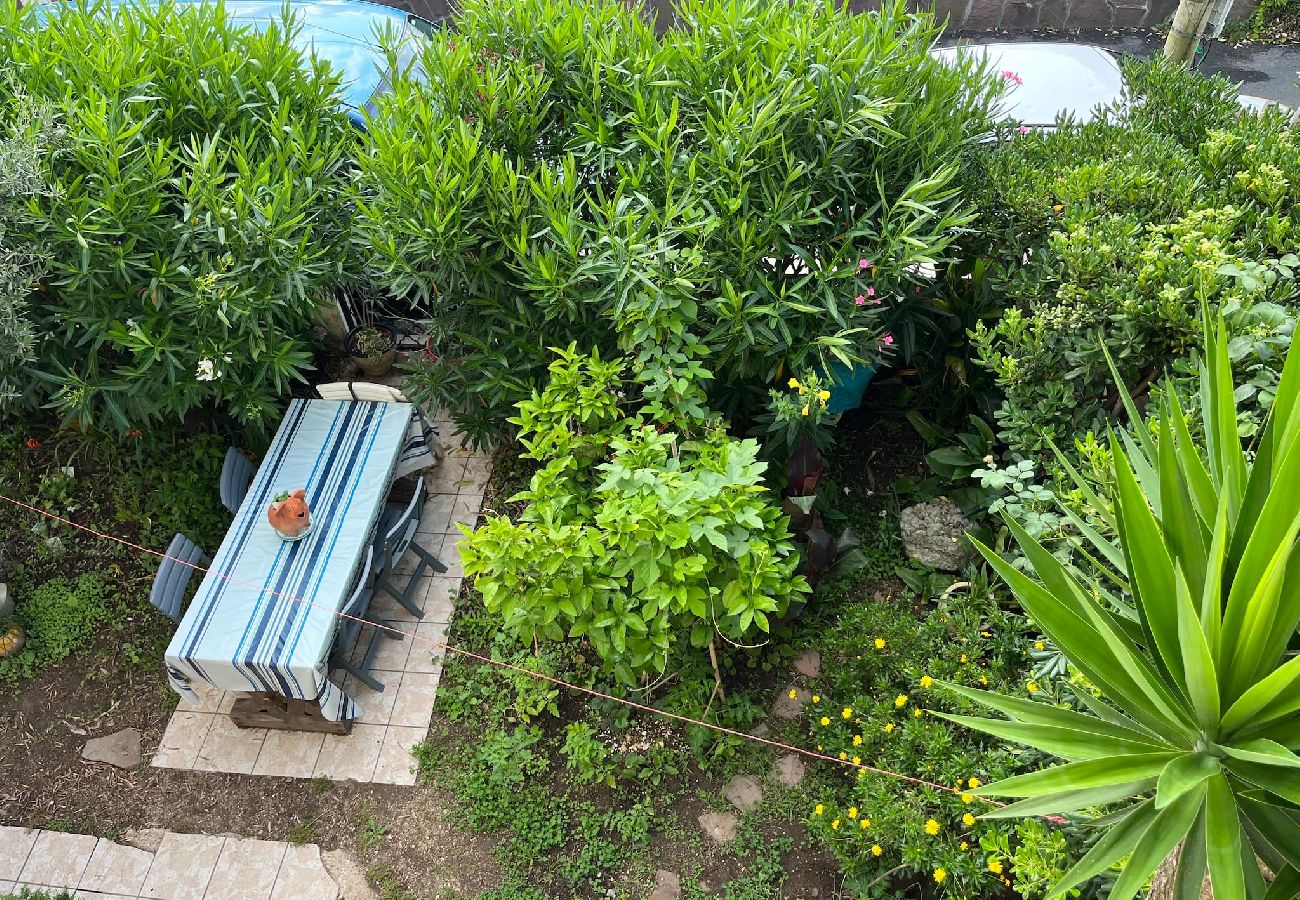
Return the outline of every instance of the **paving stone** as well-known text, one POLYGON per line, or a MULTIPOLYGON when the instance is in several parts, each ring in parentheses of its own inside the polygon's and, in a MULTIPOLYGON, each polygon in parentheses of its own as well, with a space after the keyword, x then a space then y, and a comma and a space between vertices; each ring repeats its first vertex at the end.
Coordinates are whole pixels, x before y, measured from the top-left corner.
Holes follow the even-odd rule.
POLYGON ((681 895, 680 874, 659 868, 656 872, 656 879, 655 888, 647 900, 677 900, 681 895))
POLYGON ((407 672, 402 677, 388 724, 395 726, 418 727, 428 728, 434 705, 439 677, 430 673, 407 672))
POLYGON ((434 469, 431 477, 426 479, 425 485, 430 494, 447 494, 454 495, 460 493, 460 484, 465 475, 465 459, 452 452, 444 455, 443 459, 439 465, 434 469))
POLYGON ((719 845, 728 843, 736 838, 738 821, 734 814, 723 812, 709 812, 700 815, 697 820, 700 827, 709 838, 719 845))
POLYGON ((18 878, 37 839, 39 833, 34 830, 10 826, 0 826, 0 880, 12 881, 18 878))
POLYGON ((483 500, 482 487, 486 485, 486 476, 475 492, 471 493, 463 492, 456 496, 450 520, 446 532, 454 534, 463 534, 457 525, 462 525, 472 530, 476 526, 483 500))
POLYGON ((325 735, 313 775, 341 781, 350 779, 360 782, 370 782, 384 739, 386 726, 356 724, 349 735, 325 735))
POLYGON ((420 623, 447 623, 451 621, 455 600, 460 591, 462 579, 438 576, 429 579, 429 586, 423 597, 423 609, 425 614, 420 623))
POLYGON ((788 787, 796 786, 801 783, 806 773, 806 766, 800 755, 791 753, 784 755, 777 760, 774 769, 774 776, 779 783, 788 787))
POLYGON ((213 721, 192 767, 195 771, 216 771, 240 774, 251 774, 266 738, 268 729, 254 728, 240 728, 226 716, 211 716, 213 721))
POLYGON ((439 550, 436 555, 441 563, 446 566, 448 571, 442 574, 446 577, 459 579, 463 577, 463 570, 460 556, 459 545, 465 538, 458 533, 446 535, 439 550))
POLYGON ((217 717, 209 714, 186 711, 178 708, 172 715, 159 745, 151 761, 152 766, 181 769, 192 769, 213 722, 217 717))
POLYGON ((85 745, 81 754, 82 758, 89 761, 105 763, 123 769, 134 769, 142 762, 142 736, 140 730, 133 728, 126 728, 112 734, 91 739, 85 745))
POLYGON ((202 900, 226 841, 225 837, 169 832, 163 837, 140 896, 159 900, 202 900))
POLYGON ((769 725, 765 722, 760 722, 749 729, 749 734, 754 737, 765 738, 769 735, 771 730, 769 725))
POLYGON ((269 900, 288 845, 284 842, 249 839, 228 839, 212 872, 204 900, 269 900))
POLYGON ((327 870, 338 886, 339 896, 344 900, 378 900, 378 896, 370 885, 364 869, 350 852, 344 850, 322 851, 322 860, 327 870))
POLYGON ((40 831, 30 851, 25 865, 16 881, 25 884, 70 888, 77 887, 98 842, 95 836, 46 831, 40 831))
POLYGON ((743 812, 751 812, 757 808, 763 799, 763 792, 758 780, 752 776, 746 775, 737 775, 732 778, 725 787, 723 793, 727 800, 738 809, 743 812))
POLYGON ((324 735, 320 733, 275 730, 268 733, 252 771, 252 775, 310 778, 313 774, 322 744, 324 735))
POLYGON ((813 650, 805 650, 794 659, 794 668, 797 673, 809 678, 815 678, 820 672, 821 659, 820 652, 813 650))
POLYGON ((444 533, 449 530, 453 512, 456 507, 457 495, 453 494, 431 494, 422 509, 420 522, 417 533, 421 534, 438 533, 444 533))
POLYGON ((154 858, 153 853, 134 847, 115 843, 106 839, 99 839, 78 885, 83 890, 135 896, 139 894, 154 858))
POLYGON ((772 707, 772 715, 778 718, 791 720, 799 718, 802 714, 803 705, 811 699, 811 692, 805 689, 789 686, 780 691, 772 707), (795 691, 796 697, 790 697, 790 690, 795 691))
POLYGON ((16 886, 14 882, 10 881, 0 881, 0 896, 3 896, 7 893, 16 892, 16 886))
POLYGON ((337 900, 339 893, 337 884, 327 871, 322 860, 320 848, 315 845, 291 846, 286 849, 271 896, 271 900, 337 900))
POLYGON ((427 725, 420 727, 403 727, 394 725, 388 727, 376 764, 372 780, 377 783, 411 785, 416 782, 416 761, 411 752, 413 747, 427 737, 428 729, 427 725))
POLYGON ((163 829, 153 828, 145 829, 128 829, 123 836, 122 843, 148 852, 152 854, 157 852, 163 838, 167 832, 163 829))
POLYGON ((415 627, 413 637, 407 639, 411 641, 411 651, 406 664, 406 673, 426 673, 436 675, 440 673, 446 653, 445 645, 449 625, 444 622, 422 622, 415 627))
POLYGON ((384 685, 384 691, 376 691, 349 674, 342 685, 345 692, 361 705, 361 711, 356 723, 378 725, 388 725, 403 675, 399 672, 374 672, 374 676, 384 685))

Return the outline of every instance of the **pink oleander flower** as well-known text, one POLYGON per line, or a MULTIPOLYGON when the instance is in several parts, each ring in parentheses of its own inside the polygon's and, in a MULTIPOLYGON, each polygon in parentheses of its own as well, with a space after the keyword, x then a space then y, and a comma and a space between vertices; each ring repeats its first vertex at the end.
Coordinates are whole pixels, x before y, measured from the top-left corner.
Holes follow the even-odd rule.
POLYGON ((866 290, 866 296, 870 298, 875 296, 875 291, 874 287, 868 287, 866 290))
POLYGON ((1005 70, 1000 73, 1002 77, 1009 82, 1018 86, 1023 85, 1023 79, 1015 71, 1009 70, 1005 70))
POLYGON ((892 334, 886 333, 882 338, 882 343, 885 345, 891 345, 895 342, 892 334))
POLYGON ((1030 128, 1022 123, 1017 129, 1020 135, 1025 135, 1030 132, 1030 128))
POLYGON ((859 269, 862 270, 872 268, 872 263, 864 258, 859 260, 859 269))
POLYGON ((858 295, 855 299, 855 304, 860 306, 864 304, 866 299, 863 295, 858 295))

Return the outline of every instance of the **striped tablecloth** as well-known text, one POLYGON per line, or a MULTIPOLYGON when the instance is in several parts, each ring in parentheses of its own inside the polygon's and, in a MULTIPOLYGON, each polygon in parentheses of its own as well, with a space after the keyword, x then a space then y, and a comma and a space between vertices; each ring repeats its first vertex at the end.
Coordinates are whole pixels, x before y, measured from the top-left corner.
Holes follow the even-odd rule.
POLYGON ((356 704, 328 679, 328 656, 339 621, 336 615, 351 594, 404 445, 414 409, 410 404, 356 401, 294 400, 225 538, 167 650, 165 660, 171 685, 187 699, 199 702, 191 683, 199 680, 222 690, 269 693, 297 699, 319 700, 324 716, 336 721, 356 718, 356 704), (267 521, 266 510, 278 492, 304 487, 312 518, 312 532, 297 542, 284 542, 267 521))

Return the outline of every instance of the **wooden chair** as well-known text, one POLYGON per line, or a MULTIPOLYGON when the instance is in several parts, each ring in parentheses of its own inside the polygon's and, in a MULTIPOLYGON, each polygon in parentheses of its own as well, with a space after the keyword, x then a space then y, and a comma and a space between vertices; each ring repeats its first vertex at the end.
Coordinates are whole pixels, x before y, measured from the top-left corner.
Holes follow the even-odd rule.
POLYGON ((424 481, 421 477, 417 482, 413 495, 407 504, 387 504, 382 515, 374 545, 377 560, 375 569, 377 577, 376 589, 385 591, 417 618, 423 618, 424 613, 411 598, 420 585, 421 578, 427 568, 439 574, 449 571, 435 556, 413 542, 420 524, 424 503, 424 481), (394 580, 396 567, 408 552, 413 554, 420 560, 403 589, 398 589, 394 580))
POLYGON ((384 637, 399 640, 403 640, 405 635, 387 628, 375 627, 368 646, 361 660, 355 663, 351 661, 351 652, 364 624, 379 625, 384 624, 370 616, 370 605, 374 595, 374 584, 372 566, 374 552, 373 547, 368 549, 356 589, 344 608, 331 653, 329 664, 331 669, 342 669, 376 691, 382 692, 385 686, 371 674, 373 660, 384 637))
POLYGON ((197 545, 182 534, 177 533, 170 543, 153 582, 150 597, 151 604, 179 624, 186 587, 196 571, 193 565, 207 566, 211 561, 197 545))
MULTIPOLYGON (((395 469, 394 477, 398 478, 435 465, 439 462, 439 434, 418 404, 413 404, 415 417, 395 469)), ((409 402, 401 391, 392 386, 365 382, 335 382, 316 386, 321 399, 404 403, 409 402)))
POLYGON ((245 497, 255 473, 254 464, 240 451, 234 447, 229 447, 223 463, 220 482, 220 491, 222 503, 232 514, 237 512, 245 497))

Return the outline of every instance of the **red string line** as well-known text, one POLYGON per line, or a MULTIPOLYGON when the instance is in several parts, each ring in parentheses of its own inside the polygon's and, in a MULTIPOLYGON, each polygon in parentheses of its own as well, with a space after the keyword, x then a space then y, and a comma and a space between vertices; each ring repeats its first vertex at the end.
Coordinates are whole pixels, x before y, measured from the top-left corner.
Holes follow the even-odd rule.
MULTIPOLYGON (((115 542, 143 553, 172 561, 206 574, 212 574, 229 582, 329 613, 341 619, 350 619, 484 663, 513 671, 597 698, 615 702, 646 713, 810 757, 819 760, 904 781, 960 796, 968 796, 968 792, 916 777, 860 763, 743 732, 717 724, 671 712, 568 682, 552 676, 478 654, 432 638, 401 630, 390 625, 351 615, 303 598, 288 596, 281 591, 214 571, 207 567, 178 558, 118 536, 100 531, 0 493, 0 499, 20 508, 57 521, 101 539, 115 542)), ((999 808, 1006 804, 984 797, 978 799, 999 808)))

